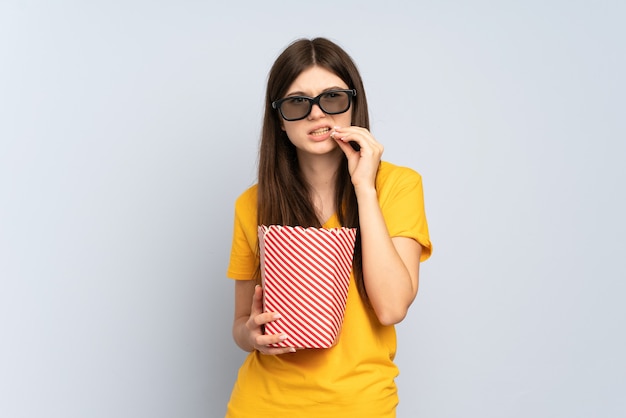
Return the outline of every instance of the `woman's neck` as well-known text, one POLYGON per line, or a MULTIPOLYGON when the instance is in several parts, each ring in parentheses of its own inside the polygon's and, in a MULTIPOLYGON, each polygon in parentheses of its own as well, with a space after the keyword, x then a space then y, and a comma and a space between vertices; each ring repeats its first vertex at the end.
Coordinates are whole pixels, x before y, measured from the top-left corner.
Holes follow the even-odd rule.
POLYGON ((323 155, 298 155, 299 165, 300 170, 304 178, 309 185, 319 193, 331 188, 334 192, 336 175, 340 165, 343 154, 339 153, 331 153, 323 155))
POLYGON ((336 211, 335 204, 335 193, 337 172, 340 166, 343 153, 340 152, 323 155, 314 156, 310 155, 305 156, 299 156, 299 164, 301 172, 310 189, 312 202, 315 208, 319 219, 322 224, 326 222, 336 211))

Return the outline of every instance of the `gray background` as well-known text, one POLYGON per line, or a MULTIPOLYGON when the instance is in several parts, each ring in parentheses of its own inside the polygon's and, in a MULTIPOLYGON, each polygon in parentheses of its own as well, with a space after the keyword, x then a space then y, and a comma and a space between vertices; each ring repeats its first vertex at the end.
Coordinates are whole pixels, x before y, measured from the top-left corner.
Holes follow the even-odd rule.
POLYGON ((225 276, 231 234, 233 202, 254 180, 265 80, 272 61, 289 42, 301 36, 327 36, 344 46, 361 68, 370 102, 373 134, 386 146, 385 160, 413 167, 423 175, 428 218, 436 251, 422 269, 420 293, 407 319, 398 326, 400 417, 617 417, 626 415, 626 372, 624 235, 625 133, 625 3, 621 1, 496 1, 334 2, 79 1, 1 1, 0 8, 0 415, 4 417, 221 417, 243 355, 230 338, 234 286, 225 276))

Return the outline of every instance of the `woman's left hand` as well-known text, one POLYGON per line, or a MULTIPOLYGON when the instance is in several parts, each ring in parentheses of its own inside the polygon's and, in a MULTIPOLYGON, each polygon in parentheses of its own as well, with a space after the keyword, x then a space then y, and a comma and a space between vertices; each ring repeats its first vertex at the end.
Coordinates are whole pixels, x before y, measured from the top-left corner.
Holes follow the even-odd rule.
POLYGON ((367 129, 355 126, 347 127, 335 127, 331 135, 346 155, 348 162, 348 168, 351 178, 352 183, 356 188, 369 186, 374 187, 376 176, 383 152, 384 148, 372 135, 367 129), (352 147, 351 142, 357 144, 359 148, 358 152, 352 147))

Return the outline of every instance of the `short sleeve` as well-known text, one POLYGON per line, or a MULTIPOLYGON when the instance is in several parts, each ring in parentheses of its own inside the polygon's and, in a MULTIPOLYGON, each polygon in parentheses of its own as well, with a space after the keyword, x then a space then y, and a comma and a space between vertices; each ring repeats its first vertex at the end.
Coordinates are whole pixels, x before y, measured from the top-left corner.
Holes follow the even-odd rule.
POLYGON ((258 243, 256 211, 256 187, 253 187, 242 194, 236 201, 231 249, 229 264, 227 270, 227 277, 238 280, 251 280, 255 278, 258 270, 258 243))
POLYGON ((382 163, 377 178, 377 185, 378 197, 381 208, 389 233, 391 237, 404 237, 413 238, 423 246, 421 261, 424 261, 430 257, 432 249, 426 217, 423 192, 422 179, 420 174, 410 168, 394 166, 388 163, 382 163))

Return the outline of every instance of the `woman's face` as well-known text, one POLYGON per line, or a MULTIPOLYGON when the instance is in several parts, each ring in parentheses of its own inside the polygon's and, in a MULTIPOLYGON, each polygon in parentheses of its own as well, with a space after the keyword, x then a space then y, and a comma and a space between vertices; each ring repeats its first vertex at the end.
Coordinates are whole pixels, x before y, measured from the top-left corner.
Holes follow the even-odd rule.
MULTIPOLYGON (((287 121, 281 118, 282 128, 297 149, 299 154, 323 155, 338 150, 338 146, 330 136, 334 127, 346 127, 351 125, 352 106, 344 113, 333 115, 325 114, 316 103, 307 117, 296 121, 287 121)), ((320 66, 313 66, 303 71, 289 87, 284 97, 295 96, 305 96, 314 98, 325 91, 350 88, 337 75, 320 66)))

